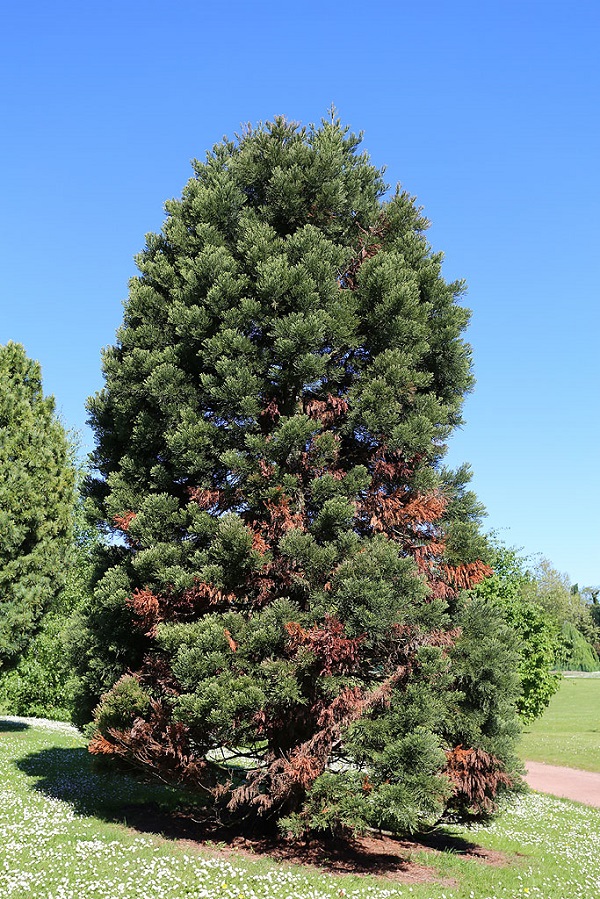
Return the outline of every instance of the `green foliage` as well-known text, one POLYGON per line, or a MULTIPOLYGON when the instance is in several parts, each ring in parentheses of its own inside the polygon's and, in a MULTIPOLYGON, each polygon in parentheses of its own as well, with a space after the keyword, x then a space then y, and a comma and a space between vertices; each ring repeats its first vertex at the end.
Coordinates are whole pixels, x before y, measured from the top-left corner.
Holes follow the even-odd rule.
POLYGON ((598 631, 594 624, 591 612, 591 607, 584 596, 577 589, 573 589, 568 576, 557 571, 548 560, 541 558, 533 568, 532 573, 535 586, 535 599, 551 616, 555 620, 560 623, 569 622, 582 634, 587 641, 592 643, 598 639, 598 631))
POLYGON ((147 712, 150 705, 150 697, 142 688, 137 680, 133 676, 124 675, 116 683, 109 694, 104 697, 97 713, 96 722, 99 728, 104 731, 110 728, 123 729, 132 725, 135 718, 143 715, 147 712))
POLYGON ((28 359, 22 345, 11 342, 0 348, 0 664, 13 665, 26 648, 36 629, 43 613, 51 604, 64 585, 66 560, 71 539, 72 515, 74 500, 74 470, 64 429, 56 417, 53 398, 43 396, 39 364, 28 359))
POLYGON ((519 638, 515 636, 513 629, 498 615, 496 602, 484 596, 469 597, 462 597, 456 621, 457 626, 461 628, 461 635, 451 652, 457 692, 456 700, 447 724, 451 745, 476 746, 506 760, 508 771, 514 771, 517 766, 515 741, 521 729, 514 713, 514 702, 519 689, 519 673, 516 663, 522 650, 519 638))
POLYGON ((558 628, 555 621, 535 600, 535 587, 523 561, 514 550, 496 544, 494 548, 494 575, 486 579, 476 587, 476 594, 488 598, 496 604, 503 619, 513 630, 519 639, 516 648, 518 655, 518 675, 520 683, 519 712, 523 722, 529 722, 541 714, 558 688, 559 678, 554 672, 559 644, 558 628))
POLYGON ((212 149, 168 211, 162 233, 148 235, 115 344, 103 354, 106 387, 88 402, 97 444, 87 491, 100 527, 117 538, 105 548, 94 596, 79 615, 72 646, 79 670, 78 720, 84 720, 104 694, 96 713, 100 750, 147 764, 186 782, 220 782, 214 801, 223 817, 261 814, 264 821, 286 820, 286 827, 339 830, 375 826, 404 831, 438 819, 453 788, 445 769, 448 752, 464 739, 512 773, 515 726, 513 656, 510 634, 481 602, 464 611, 457 595, 489 572, 481 557, 488 547, 478 532, 481 509, 467 487, 468 471, 441 470, 446 439, 460 420, 462 397, 472 384, 469 347, 461 339, 470 314, 458 303, 465 286, 443 280, 440 254, 433 253, 424 236, 427 224, 411 197, 399 189, 386 200, 382 175, 358 149, 361 140, 334 120, 304 129, 278 119, 212 149), (135 695, 120 721, 139 715, 134 728, 110 743, 113 697, 126 704, 133 681, 153 700, 141 716, 135 695), (240 786, 240 772, 214 760, 245 755, 252 770, 240 786), (476 659, 483 642, 488 660, 484 670, 476 659), (149 738, 142 753, 137 740, 143 728, 149 738))
POLYGON ((474 491, 468 489, 472 474, 471 466, 465 464, 454 470, 442 468, 440 475, 443 490, 448 501, 444 517, 446 536, 446 557, 448 562, 457 564, 479 560, 489 563, 493 557, 493 552, 488 539, 480 530, 481 519, 485 514, 485 508, 479 501, 474 491))
POLYGON ((556 660, 557 667, 563 670, 591 672, 600 671, 600 661, 594 647, 587 641, 579 630, 569 621, 564 621, 560 633, 560 646, 557 653, 556 660))
POLYGON ((493 559, 494 575, 478 585, 475 591, 480 595, 492 598, 499 604, 502 615, 519 636, 519 673, 521 684, 520 712, 522 720, 527 723, 540 716, 558 688, 561 679, 554 669, 593 671, 600 670, 600 664, 594 645, 598 638, 591 609, 577 588, 572 588, 567 576, 556 571, 547 560, 541 559, 533 568, 515 551, 496 543, 493 547, 493 559))
POLYGON ((579 593, 582 599, 586 602, 590 617, 595 629, 592 641, 597 654, 600 653, 600 604, 599 600, 600 592, 600 586, 597 585, 584 587, 580 592, 577 585, 573 586, 571 591, 579 593))
POLYGON ((67 661, 74 676, 73 691, 73 721, 80 726, 88 723, 101 696, 127 669, 127 659, 139 658, 143 636, 137 631, 132 629, 131 617, 125 601, 131 592, 131 585, 124 571, 111 567, 100 579, 93 594, 85 598, 81 606, 73 615, 65 627, 64 634, 67 661), (123 647, 132 651, 128 654, 123 647))
POLYGON ((65 654, 64 633, 65 620, 60 616, 48 615, 42 619, 41 629, 32 639, 27 649, 15 667, 4 671, 0 677, 0 703, 5 712, 12 714, 41 717, 68 722, 71 717, 75 684, 71 667, 65 654))
POLYGON ((593 585, 585 587, 580 590, 577 584, 576 584, 571 587, 572 592, 579 593, 586 602, 591 604, 592 610, 600 605, 599 599, 600 595, 600 586, 596 585, 593 585))
POLYGON ((39 622, 39 629, 16 664, 0 673, 0 703, 5 710, 13 714, 44 717, 68 722, 72 718, 78 685, 70 652, 77 613, 91 596, 91 581, 94 569, 93 557, 98 544, 97 532, 89 527, 81 501, 74 506, 72 542, 65 559, 65 582, 63 588, 56 594, 39 622))

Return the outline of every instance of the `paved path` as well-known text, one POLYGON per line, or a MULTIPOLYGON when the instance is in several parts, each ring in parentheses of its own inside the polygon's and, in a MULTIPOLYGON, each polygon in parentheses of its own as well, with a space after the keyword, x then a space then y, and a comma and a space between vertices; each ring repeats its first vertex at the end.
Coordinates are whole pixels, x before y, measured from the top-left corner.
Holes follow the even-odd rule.
POLYGON ((525 761, 527 771, 525 779, 529 786, 537 791, 580 802, 591 806, 600 807, 600 773, 596 773, 559 766, 554 766, 536 762, 525 761))

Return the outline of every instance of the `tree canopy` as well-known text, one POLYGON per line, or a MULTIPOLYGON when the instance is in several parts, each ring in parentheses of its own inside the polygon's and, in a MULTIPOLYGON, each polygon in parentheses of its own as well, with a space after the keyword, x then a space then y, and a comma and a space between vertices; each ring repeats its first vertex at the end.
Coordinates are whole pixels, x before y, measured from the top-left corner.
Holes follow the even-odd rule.
POLYGON ((53 397, 43 397, 40 365, 28 358, 21 344, 10 342, 0 348, 0 664, 12 664, 26 647, 37 626, 43 612, 63 585, 65 574, 65 558, 70 543, 74 494, 74 473, 65 432, 55 413, 53 397))
POLYGON ((500 614, 518 636, 518 671, 520 686, 518 709, 522 722, 528 723, 541 715, 561 683, 555 669, 560 646, 560 624, 537 599, 538 583, 522 558, 515 549, 510 549, 495 541, 491 541, 493 548, 492 562, 494 573, 476 586, 475 591, 479 596, 486 597, 497 605, 500 614))
MULTIPOLYGON (((83 476, 82 467, 76 465, 76 502, 73 509, 73 534, 64 559, 64 582, 46 606, 33 636, 25 649, 11 665, 0 672, 0 709, 17 715, 38 716, 61 721, 71 721, 73 713, 73 695, 77 682, 70 651, 72 635, 76 645, 79 632, 78 610, 90 601, 91 583, 94 573, 94 559, 100 536, 96 528, 89 523, 79 490, 83 476)), ((75 452, 77 447, 71 440, 71 451, 75 452)))
POLYGON ((461 594, 491 572, 481 556, 477 503, 466 488, 467 472, 449 473, 440 466, 447 438, 460 421, 463 396, 472 386, 469 348, 462 337, 470 313, 459 303, 465 285, 443 280, 441 254, 433 252, 424 236, 428 223, 410 196, 399 188, 392 194, 354 136, 335 119, 305 128, 281 118, 214 147, 176 200, 169 201, 162 233, 147 235, 115 345, 104 352, 105 387, 88 404, 97 441, 88 493, 102 527, 115 535, 79 637, 80 717, 88 717, 102 692, 91 751, 121 758, 210 794, 221 816, 260 816, 289 830, 383 827, 401 833, 437 819, 446 810, 489 812, 498 790, 514 784, 517 680, 511 632, 486 598, 463 599, 461 594))

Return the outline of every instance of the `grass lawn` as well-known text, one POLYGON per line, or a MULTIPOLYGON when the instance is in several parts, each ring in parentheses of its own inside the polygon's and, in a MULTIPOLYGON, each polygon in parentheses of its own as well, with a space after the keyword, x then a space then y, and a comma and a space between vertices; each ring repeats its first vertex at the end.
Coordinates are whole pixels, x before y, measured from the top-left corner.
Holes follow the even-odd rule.
POLYGON ((408 871, 413 863, 430 869, 432 882, 400 882, 378 878, 327 874, 312 868, 279 864, 267 858, 255 859, 205 850, 140 832, 114 821, 120 808, 148 802, 171 805, 178 799, 174 793, 159 787, 140 786, 133 778, 94 771, 79 735, 62 726, 30 727, 0 720, 0 899, 188 899, 334 899, 344 896, 356 899, 550 899, 589 899, 600 894, 600 811, 532 793, 517 802, 490 827, 448 829, 454 840, 453 851, 412 850, 407 859, 408 871), (494 865, 467 857, 461 852, 465 840, 503 853, 494 865))
POLYGON ((552 699, 543 716, 527 727, 522 739, 520 752, 523 759, 600 772, 600 678, 568 676, 563 679, 559 690, 552 699))

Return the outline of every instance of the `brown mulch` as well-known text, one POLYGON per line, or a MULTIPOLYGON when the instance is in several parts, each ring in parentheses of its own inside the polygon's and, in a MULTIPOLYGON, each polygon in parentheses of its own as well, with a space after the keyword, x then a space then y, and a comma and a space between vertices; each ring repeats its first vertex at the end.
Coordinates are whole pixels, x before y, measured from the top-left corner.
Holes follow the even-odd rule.
POLYGON ((285 841, 274 836, 248 832, 234 832, 230 829, 207 827, 195 820, 192 815, 180 811, 169 813, 154 806, 142 805, 131 805, 122 809, 122 819, 128 826, 145 833, 153 833, 178 842, 186 849, 209 851, 218 854, 235 854, 253 858, 264 856, 280 862, 313 866, 327 873, 382 876, 394 881, 406 883, 435 882, 445 886, 455 886, 453 879, 436 877, 435 869, 414 860, 415 853, 425 851, 437 854, 448 852, 489 865, 500 866, 509 864, 509 858, 501 853, 490 850, 457 836, 439 830, 411 839, 398 839, 382 833, 374 833, 348 840, 342 840, 323 837, 302 841, 285 841))

